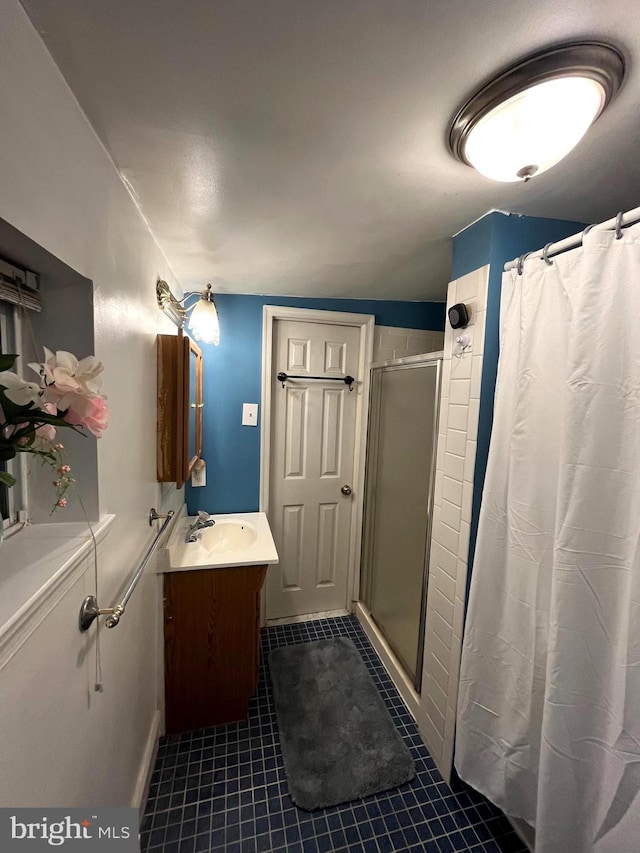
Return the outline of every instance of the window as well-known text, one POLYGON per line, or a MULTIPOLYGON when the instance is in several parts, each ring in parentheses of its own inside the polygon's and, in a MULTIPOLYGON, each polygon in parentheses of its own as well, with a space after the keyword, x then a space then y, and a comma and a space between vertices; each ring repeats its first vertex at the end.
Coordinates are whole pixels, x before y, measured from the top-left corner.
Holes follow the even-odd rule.
MULTIPOLYGON (((42 347, 47 345, 52 351, 65 350, 83 356, 95 352, 93 312, 93 283, 59 260, 0 218, 0 304, 8 321, 3 321, 5 330, 0 348, 19 353, 18 373, 21 368, 25 379, 38 380, 28 366, 28 362, 41 362, 43 353, 42 347), (19 336, 15 346, 8 339, 13 334, 19 336)), ((32 525, 85 521, 85 511, 92 520, 99 519, 97 461, 97 442, 88 440, 68 429, 60 434, 82 489, 82 505, 74 497, 79 491, 74 491, 64 512, 51 514, 52 480, 50 467, 41 464, 29 454, 18 454, 26 464, 14 474, 20 481, 9 490, 0 490, 0 500, 4 501, 4 516, 14 522, 13 533, 23 528, 21 522, 27 518, 32 525)))
MULTIPOLYGON (((99 520, 97 461, 97 442, 88 440, 69 429, 62 435, 82 488, 82 504, 72 496, 65 511, 52 514, 52 479, 50 467, 40 464, 32 454, 21 453, 9 463, 18 482, 10 489, 0 487, 0 531, 8 540, 0 550, 0 627, 36 595, 44 597, 51 578, 64 576, 78 569, 77 557, 88 544, 85 533, 78 535, 88 517, 93 522, 99 520), (55 535, 49 525, 58 525, 55 535)), ((42 346, 86 355, 94 352, 93 284, 0 217, 0 351, 21 354, 15 368, 28 380, 37 378, 27 364, 42 361, 42 346)), ((107 523, 94 526, 97 536, 107 529, 107 523)), ((27 623, 20 617, 21 628, 27 623)))
MULTIPOLYGON (((27 509, 26 502, 26 488, 24 459, 21 453, 15 459, 8 461, 0 461, 0 469, 12 474, 16 479, 16 483, 11 489, 0 484, 0 510, 3 528, 5 532, 19 522, 19 511, 27 509)), ((20 352, 21 336, 20 309, 9 303, 0 300, 0 353, 13 353, 20 352)), ((16 366, 15 370, 19 371, 20 367, 16 366)))

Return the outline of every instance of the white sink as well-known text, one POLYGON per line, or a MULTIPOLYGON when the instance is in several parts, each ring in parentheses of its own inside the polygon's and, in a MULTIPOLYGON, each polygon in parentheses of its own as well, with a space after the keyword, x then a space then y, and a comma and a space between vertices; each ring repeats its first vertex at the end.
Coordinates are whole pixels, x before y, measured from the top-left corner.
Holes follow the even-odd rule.
POLYGON ((257 540, 257 530, 255 525, 248 521, 233 517, 223 520, 216 521, 215 526, 202 530, 200 540, 203 547, 210 553, 223 553, 234 552, 247 549, 257 540))
POLYGON ((278 563, 279 559, 265 512, 218 514, 210 516, 216 522, 214 526, 202 529, 196 542, 185 543, 185 537, 188 527, 196 521, 195 517, 180 517, 176 523, 165 552, 165 559, 158 561, 158 572, 183 571, 191 569, 224 568, 278 563))

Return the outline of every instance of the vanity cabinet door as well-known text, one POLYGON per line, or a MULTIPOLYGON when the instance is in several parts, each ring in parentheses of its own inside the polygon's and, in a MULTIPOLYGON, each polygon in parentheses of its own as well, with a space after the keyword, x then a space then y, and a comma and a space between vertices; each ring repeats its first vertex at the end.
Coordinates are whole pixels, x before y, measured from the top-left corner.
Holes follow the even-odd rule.
POLYGON ((259 660, 259 598, 266 573, 266 566, 250 566, 226 569, 209 569, 164 573, 165 702, 166 706, 166 732, 170 734, 242 720, 247 717, 249 700, 257 688, 259 660))

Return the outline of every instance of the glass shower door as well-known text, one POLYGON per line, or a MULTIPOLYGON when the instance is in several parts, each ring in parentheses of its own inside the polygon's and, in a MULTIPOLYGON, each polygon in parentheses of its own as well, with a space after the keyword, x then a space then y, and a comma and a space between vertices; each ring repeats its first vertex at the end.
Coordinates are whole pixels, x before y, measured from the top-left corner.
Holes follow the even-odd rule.
POLYGON ((441 359, 433 358, 416 363, 390 364, 372 369, 372 397, 367 464, 367 489, 365 514, 364 597, 371 615, 414 683, 418 686, 421 667, 426 593, 428 548, 430 535, 441 359))

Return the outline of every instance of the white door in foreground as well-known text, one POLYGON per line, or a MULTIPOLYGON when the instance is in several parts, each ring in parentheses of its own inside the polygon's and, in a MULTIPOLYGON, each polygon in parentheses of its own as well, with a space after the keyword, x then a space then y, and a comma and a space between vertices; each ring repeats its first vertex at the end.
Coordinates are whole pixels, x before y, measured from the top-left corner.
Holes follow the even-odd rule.
POLYGON ((347 607, 347 587, 353 499, 351 493, 353 482, 357 395, 340 378, 346 375, 357 377, 360 336, 359 327, 276 319, 274 326, 269 518, 280 557, 280 564, 270 568, 267 580, 267 618, 271 619, 341 609, 347 607), (276 377, 279 372, 306 377, 286 381, 284 389, 276 377), (321 380, 306 378, 320 375, 321 380))

